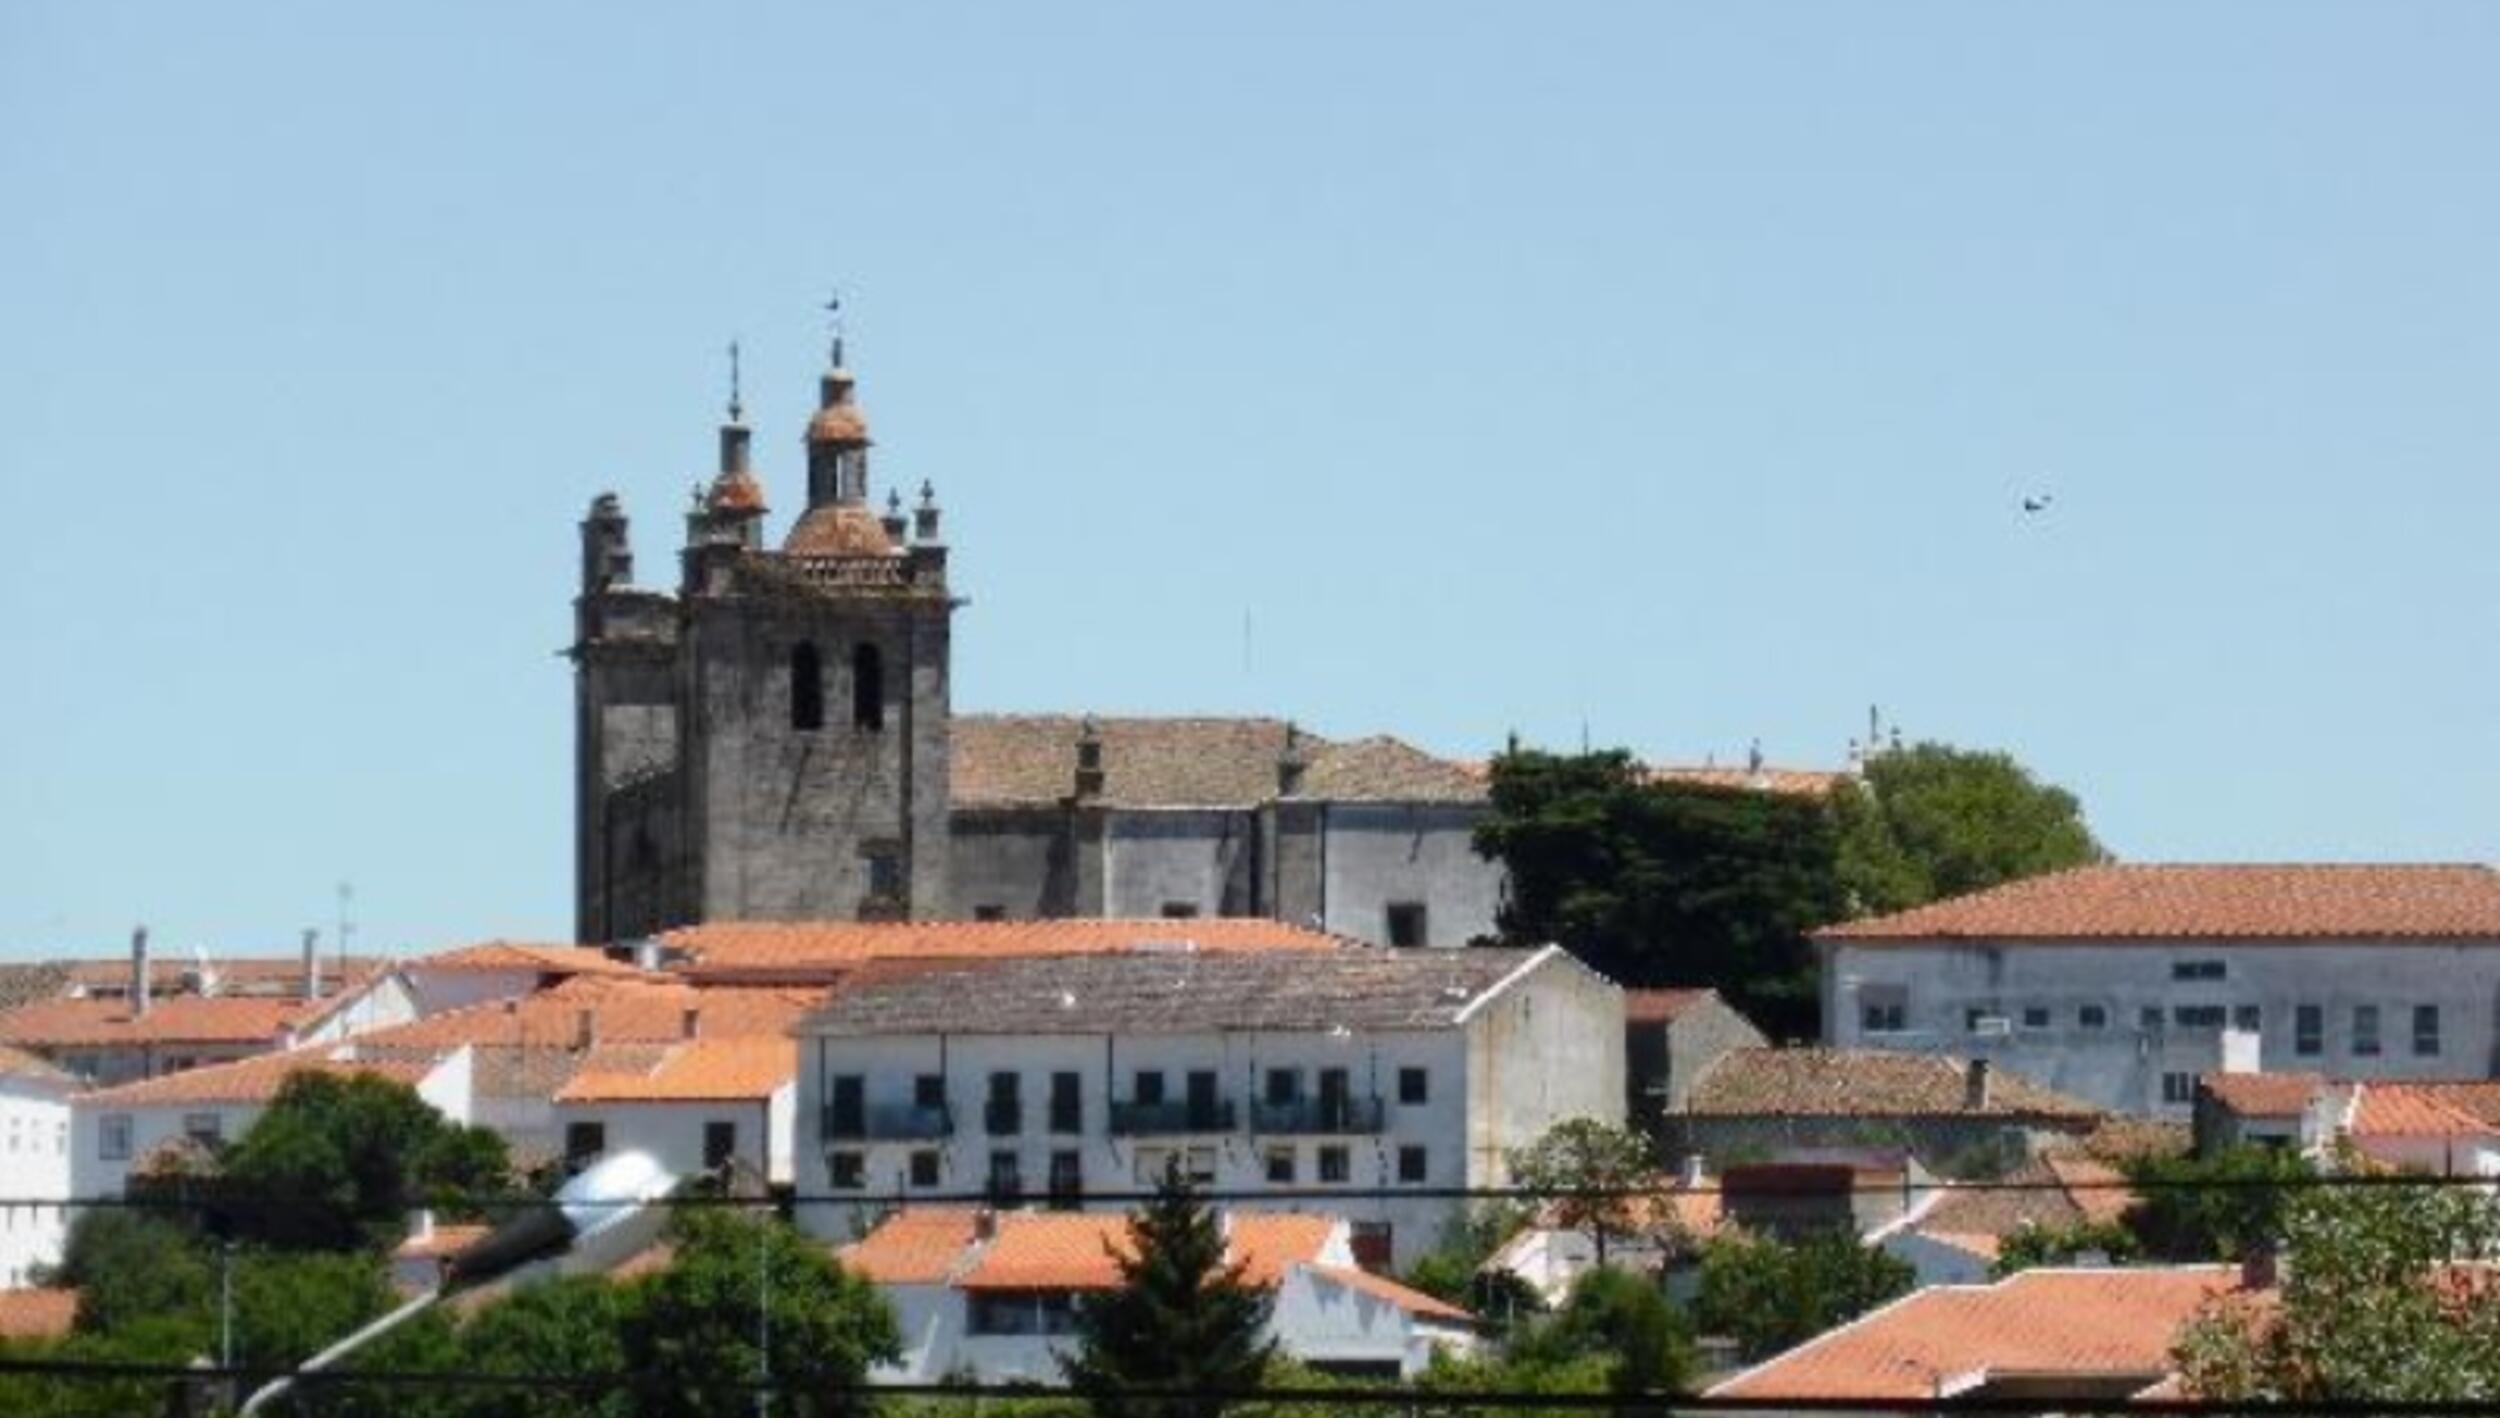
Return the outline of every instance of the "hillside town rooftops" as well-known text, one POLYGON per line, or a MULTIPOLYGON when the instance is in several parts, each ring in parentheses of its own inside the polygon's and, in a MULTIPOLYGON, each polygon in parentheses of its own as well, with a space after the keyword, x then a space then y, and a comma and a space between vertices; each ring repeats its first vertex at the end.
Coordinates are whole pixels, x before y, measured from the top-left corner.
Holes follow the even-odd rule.
POLYGON ((561 944, 540 944, 494 940, 408 960, 408 969, 468 972, 536 972, 549 975, 585 975, 630 976, 642 973, 632 964, 612 959, 596 948, 561 944))
POLYGON ((2313 1072, 2277 1072, 2233 1071, 2205 1073, 2198 1082, 2219 1105, 2240 1116, 2248 1118, 2296 1118, 2303 1115, 2326 1082, 2323 1075, 2313 1072))
POLYGON ((449 1010, 359 1036, 360 1045, 372 1048, 416 1046, 447 1048, 470 1043, 481 1047, 573 1049, 589 1044, 674 1042, 690 1038, 750 1035, 780 1036, 825 994, 821 988, 763 988, 698 985, 675 979, 584 975, 526 996, 449 1010))
POLYGON ((341 1077, 374 1076, 414 1086, 434 1071, 437 1060, 337 1058, 337 1046, 318 1046, 180 1071, 86 1093, 78 1101, 102 1107, 145 1107, 207 1103, 264 1104, 274 1099, 287 1080, 303 1072, 341 1077))
POLYGON ((177 995, 154 1002, 143 1014, 134 1010, 132 1001, 118 997, 45 999, 0 1014, 0 1042, 41 1049, 184 1044, 269 1044, 316 1024, 344 1001, 335 995, 312 1001, 286 996, 177 995))
POLYGON ((794 1081, 797 1068, 796 1044, 789 1038, 750 1036, 694 1040, 669 1047, 647 1066, 639 1069, 585 1068, 555 1094, 558 1103, 715 1101, 761 1100, 794 1081))
POLYGON ((2209 1302, 2232 1293, 2241 1285, 2241 1269, 2233 1264, 2136 1268, 2032 1269, 1985 1286, 1935 1286, 1912 1293, 1724 1381, 1706 1392, 1708 1398, 1787 1399, 1929 1400, 1984 1390, 1992 1381, 2018 1379, 2029 1383, 2119 1385, 2124 1393, 2156 1384, 2172 1371, 2170 1351, 2181 1328, 2209 1302))
POLYGON ((2500 1135, 2500 1081, 2371 1081, 2353 1084, 2353 1106, 2344 1127, 2355 1137, 2441 1137, 2500 1135))
POLYGON ((76 1077, 37 1055, 11 1045, 0 1044, 0 1077, 15 1078, 39 1084, 60 1087, 76 1086, 76 1077))
POLYGON ((1518 973, 1560 952, 1551 947, 1544 951, 1489 949, 1431 951, 1355 948, 1324 952, 1109 955, 1013 960, 962 971, 938 971, 871 983, 838 993, 803 1023, 801 1033, 842 1036, 935 1033, 1199 1033, 1229 1030, 1316 1032, 1338 1029, 1418 1030, 1454 1027, 1474 1004, 1518 973))
POLYGON ((1035 957, 1150 952, 1246 952, 1335 950, 1347 946, 1343 939, 1296 925, 1258 918, 1228 917, 1180 920, 1075 918, 1021 921, 809 922, 722 922, 682 927, 662 934, 660 943, 676 960, 671 973, 691 979, 804 979, 832 982, 870 964, 918 961, 960 962, 1035 957))
POLYGON ((1889 915, 1827 928, 1816 939, 1852 944, 1914 943, 1949 939, 2147 941, 2246 939, 2276 941, 2500 940, 2500 872, 2474 864, 2106 865, 2071 868, 1889 915))
POLYGON ((1991 1070, 1974 1098, 1972 1066, 1949 1056, 1859 1049, 1765 1048, 1733 1049, 1718 1060, 1699 1078, 1682 1111, 1695 1116, 1886 1117, 1958 1117, 2035 1118, 2088 1124, 2102 1114, 2094 1105, 2040 1086, 2007 1071, 1991 1070))

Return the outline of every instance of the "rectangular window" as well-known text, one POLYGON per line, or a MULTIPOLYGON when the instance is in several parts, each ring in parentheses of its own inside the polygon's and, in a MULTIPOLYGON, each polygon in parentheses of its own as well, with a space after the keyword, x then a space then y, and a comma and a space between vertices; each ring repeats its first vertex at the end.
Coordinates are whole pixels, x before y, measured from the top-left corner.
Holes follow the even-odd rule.
POLYGON ((2099 1030, 2107 1027, 2107 1009, 2100 1005, 2085 1005, 2078 1008, 2077 1023, 2079 1028, 2090 1030, 2099 1030))
POLYGON ((1298 1070, 1287 1068, 1270 1068, 1265 1072, 1264 1101, 1270 1105, 1288 1105, 1299 1100, 1301 1088, 1301 1077, 1298 1070))
POLYGON ((1394 902, 1388 904, 1385 911, 1386 943, 1393 947, 1407 948, 1423 946, 1426 942, 1426 908, 1422 902, 1394 902))
POLYGON ((2193 1073, 2173 1071, 2162 1074, 2162 1097, 2165 1104, 2186 1104, 2194 1101, 2195 1077, 2193 1073))
POLYGON ((1158 1070, 1141 1070, 1135 1072, 1131 1100, 1142 1105, 1158 1105, 1164 1102, 1164 1074, 1158 1070))
POLYGON ((1317 1164, 1318 1180, 1323 1183, 1343 1183, 1350 1180, 1350 1153, 1347 1147, 1339 1145, 1326 1145, 1317 1149, 1317 1164))
POLYGON ((1204 1188, 1211 1187, 1216 1180, 1217 1149, 1210 1146, 1194 1146, 1186 1149, 1182 1154, 1183 1172, 1193 1186, 1204 1188))
POLYGON ((838 1151, 828 1154, 829 1181, 832 1188, 838 1190, 862 1190, 866 1186, 865 1154, 855 1151, 838 1151))
POLYGON ((1428 1070, 1420 1067, 1401 1067, 1398 1073, 1398 1101, 1403 1105, 1422 1105, 1429 1101, 1428 1070))
POLYGON ((918 1074, 914 1076, 913 1101, 915 1108, 925 1110, 943 1109, 946 1104, 945 1082, 942 1074, 918 1074))
POLYGON ((2226 978, 2226 968, 2223 960, 2175 960, 2172 965, 2172 978, 2176 981, 2217 981, 2226 978))
POLYGON ((856 1138, 865 1134, 864 1081, 862 1074, 835 1075, 831 1081, 829 1132, 834 1137, 856 1138))
POLYGON ((733 1121, 706 1121, 703 1133, 703 1165, 708 1170, 718 1170, 726 1166, 735 1158, 737 1149, 737 1127, 733 1121))
POLYGON ((936 1188, 940 1183, 940 1154, 934 1150, 917 1150, 910 1153, 908 1165, 910 1186, 920 1188, 936 1188))
POLYGON ((2227 1013, 2222 1005, 2181 1005, 2173 1009, 2173 1020, 2180 1028, 2222 1028, 2227 1013))
POLYGON ((2050 1027, 2051 1012, 2047 1007, 2036 1006, 2024 1008, 2022 1015, 2022 1027, 2028 1030, 2046 1029, 2050 1027))
POLYGON ((1271 1184, 1290 1185, 1296 1181, 1296 1150, 1289 1146, 1268 1147, 1264 1155, 1266 1180, 1271 1184))
POLYGON ((2258 1032, 2262 1029, 2263 1011, 2261 1006, 2252 1004, 2242 1004, 2234 1007, 2232 1011, 2232 1027, 2238 1030, 2249 1032, 2258 1032))
POLYGON ((1003 905, 984 903, 975 905, 973 915, 976 922, 997 922, 1006 920, 1006 911, 1003 905))
POLYGON ((2413 1007, 2413 1053, 2418 1056, 2437 1056, 2441 1051, 2441 1034, 2440 1007, 2435 1004, 2424 1004, 2413 1007))
POLYGON ((902 863, 899 853, 890 849, 872 849, 864 854, 867 869, 868 895, 873 900, 892 902, 901 900, 904 894, 902 863))
POLYGON ((2358 1005, 2353 1008, 2351 1050, 2355 1056, 2375 1056, 2381 1053, 2379 1008, 2375 1005, 2358 1005))
POLYGON ((1081 1154, 1074 1150, 1059 1150, 1051 1153, 1048 1187, 1051 1204, 1062 1209, 1072 1209, 1082 1196, 1083 1186, 1081 1154))
POLYGON ((184 1115, 182 1127, 184 1135, 195 1142, 211 1146, 220 1142, 222 1137, 222 1118, 216 1113, 193 1113, 184 1115))
POLYGON ((1419 1186, 1427 1180, 1427 1149, 1419 1145, 1400 1146, 1397 1163, 1399 1183, 1419 1186))
POLYGON ((1018 1154, 1010 1149, 990 1153, 987 1187, 990 1198, 994 1203, 1003 1205, 1014 1204, 1021 1199, 1022 1189, 1018 1154))
POLYGON ((1190 1126, 1197 1130, 1212 1129, 1219 1115, 1217 1074, 1211 1070, 1191 1070, 1185 1074, 1185 1102, 1190 1126))
POLYGON ((569 1165, 578 1168, 606 1152, 604 1123, 593 1121, 576 1121, 568 1124, 565 1133, 565 1157, 569 1165))
POLYGON ((1869 1033, 1897 1033, 1906 1030, 1908 988, 1901 984, 1867 985, 1859 993, 1862 1031, 1869 1033))
POLYGON ((2324 1010, 2322 1006, 2311 1004, 2300 1004, 2295 1007, 2295 1033, 2294 1048, 2296 1055, 2315 1056, 2323 1053, 2324 1010))
POLYGON ((1082 1113, 1079 1075, 1071 1070, 1052 1073, 1049 1106, 1049 1131, 1059 1134, 1077 1134, 1082 1132, 1082 1113))
POLYGON ((988 1095, 985 1108, 985 1128, 990 1136, 1010 1136, 1021 1133, 1020 1075, 1011 1071, 991 1072, 988 1077, 988 1095))
POLYGON ((1160 916, 1165 919, 1191 919, 1198 916, 1199 908, 1195 903, 1179 901, 1167 901, 1160 907, 1160 916))
POLYGON ((124 1161, 130 1158, 132 1151, 132 1120, 129 1114, 109 1114, 100 1118, 98 1136, 100 1161, 124 1161))

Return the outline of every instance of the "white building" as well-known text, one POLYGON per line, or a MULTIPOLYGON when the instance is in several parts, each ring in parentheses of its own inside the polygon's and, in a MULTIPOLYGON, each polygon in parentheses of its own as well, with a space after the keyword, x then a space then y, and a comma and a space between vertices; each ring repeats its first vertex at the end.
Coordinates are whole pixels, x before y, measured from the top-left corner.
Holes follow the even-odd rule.
POLYGON ((2061 872, 1820 933, 1825 1039, 1835 1046, 1938 1052, 1990 1060, 2036 1081, 2118 1111, 2187 1119, 2200 1074, 2226 1070, 2313 1070, 2353 1079, 2489 1076, 2494 1063, 2495 1001, 2500 999, 2500 872, 2474 865, 2107 866, 2061 872))
POLYGON ((0 1045, 0 1149, 0 1186, 12 1203, 0 1207, 0 1289, 16 1289, 32 1284, 34 1270, 58 1263, 68 1224, 64 1205, 73 1194, 70 1157, 70 1097, 77 1087, 76 1079, 37 1056, 0 1045))
POLYGON ((1092 1194, 1135 1195, 1177 1161, 1195 1181, 1231 1196, 1280 1192, 1276 1205, 1347 1216, 1355 1254, 1368 1266, 1402 1265, 1435 1244, 1457 1204, 1399 1190, 1496 1186, 1507 1182, 1506 1154, 1575 1116, 1621 1124, 1624 1105, 1621 991, 1556 947, 1539 951, 1371 949, 1250 954, 1184 953, 1017 960, 854 985, 799 1024, 800 1192, 856 1192, 860 1206, 803 1205, 802 1223, 831 1238, 852 1235, 868 1212, 916 1197, 1075 1198, 1092 1194))
MULTIPOLYGON (((914 1207, 895 1213, 838 1256, 845 1266, 879 1286, 896 1312, 904 1356, 873 1374, 882 1382, 926 1383, 966 1373, 983 1382, 1059 1382, 1058 1356, 1070 1351, 1077 1304, 1122 1284, 1114 1254, 1133 1254, 1127 1217, 1058 1212, 1000 1212, 953 1207, 914 1207)), ((1364 1271, 1355 1264, 1348 1222, 1332 1216, 1231 1211, 1218 1215, 1227 1239, 1226 1262, 1241 1264, 1245 1283, 1274 1292, 1267 1334, 1287 1355, 1326 1372, 1409 1378, 1427 1366, 1436 1350, 1464 1353, 1476 1343, 1476 1324, 1464 1310, 1364 1271)))
POLYGON ((612 1151, 642 1150, 680 1177, 727 1173, 778 1184, 793 1181, 796 1045, 787 1037, 740 1036, 696 1039, 666 1047, 643 1068, 620 1069, 595 1063, 579 1072, 554 1096, 567 1162, 579 1165, 612 1151))
POLYGON ((269 1106, 286 1080, 299 1072, 376 1075, 406 1083, 450 1122, 469 1123, 472 1054, 465 1047, 430 1059, 356 1059, 351 1046, 323 1045, 199 1068, 76 1095, 71 1100, 70 1162, 73 1194, 83 1198, 121 1195, 131 1174, 166 1145, 188 1141, 211 1147, 239 1139, 269 1106))

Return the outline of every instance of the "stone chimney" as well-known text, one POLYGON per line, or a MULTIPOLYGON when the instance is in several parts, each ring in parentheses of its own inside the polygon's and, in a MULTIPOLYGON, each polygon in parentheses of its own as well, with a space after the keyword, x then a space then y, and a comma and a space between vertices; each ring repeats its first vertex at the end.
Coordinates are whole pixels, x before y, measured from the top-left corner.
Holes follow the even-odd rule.
POLYGON ((148 929, 143 925, 134 929, 131 942, 132 976, 129 993, 131 1011, 134 1017, 145 1016, 152 1005, 151 965, 148 944, 148 929))
POLYGON ((575 1048, 586 1051, 597 1043, 597 1014, 594 1008, 585 1007, 577 1010, 575 1048))
POLYGON ((1984 1112, 1990 1108, 1993 1100, 1992 1065, 1987 1059, 1972 1059, 1966 1064, 1964 1106, 1967 1112, 1984 1112))
POLYGON ((1076 766, 1074 776, 1074 796, 1080 800, 1090 800, 1101 797, 1105 784, 1101 739, 1096 721, 1089 713, 1083 720, 1076 746, 1076 766))
POLYGON ((302 997, 307 1000, 318 1000, 321 996, 320 960, 318 950, 319 931, 315 928, 305 928, 302 932, 302 997))
POLYGON ((1297 725, 1289 720, 1285 729, 1285 740, 1277 764, 1278 796, 1291 797, 1300 793, 1308 765, 1307 757, 1301 746, 1301 737, 1297 725))

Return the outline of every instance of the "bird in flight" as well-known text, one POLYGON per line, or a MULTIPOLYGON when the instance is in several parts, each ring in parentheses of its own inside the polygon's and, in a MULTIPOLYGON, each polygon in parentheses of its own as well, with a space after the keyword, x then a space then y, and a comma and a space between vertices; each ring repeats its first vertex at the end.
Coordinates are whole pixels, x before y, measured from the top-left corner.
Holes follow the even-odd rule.
POLYGON ((2053 495, 2043 492, 2024 496, 2021 500, 2021 508, 2027 514, 2038 514, 2047 510, 2053 502, 2053 495))

